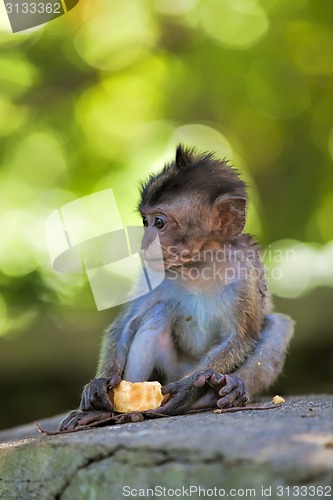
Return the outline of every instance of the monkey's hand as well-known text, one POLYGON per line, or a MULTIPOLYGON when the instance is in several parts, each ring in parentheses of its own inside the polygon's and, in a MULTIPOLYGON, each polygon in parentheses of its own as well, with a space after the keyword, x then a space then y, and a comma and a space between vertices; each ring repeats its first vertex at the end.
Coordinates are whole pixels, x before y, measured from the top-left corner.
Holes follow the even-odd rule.
POLYGON ((197 387, 194 383, 196 377, 191 375, 180 380, 166 385, 162 387, 161 391, 163 395, 169 395, 169 397, 162 406, 154 410, 148 410, 152 414, 162 414, 172 416, 187 413, 192 407, 195 401, 199 399, 209 389, 205 387, 197 387))
POLYGON ((242 379, 233 374, 222 375, 211 369, 208 369, 198 375, 196 381, 194 382, 197 387, 209 387, 205 395, 194 404, 194 409, 205 407, 205 405, 216 406, 220 408, 238 407, 245 406, 249 398, 246 388, 242 379))
POLYGON ((113 413, 110 411, 81 411, 75 410, 70 413, 61 423, 59 429, 61 431, 65 431, 69 432, 74 430, 76 427, 81 426, 87 425, 93 423, 107 419, 113 416, 113 413))
POLYGON ((80 406, 80 410, 84 412, 94 412, 97 410, 109 411, 110 413, 113 409, 112 404, 108 395, 108 390, 118 386, 121 380, 119 376, 115 375, 111 378, 97 378, 93 379, 86 385, 82 394, 80 406))
POLYGON ((240 406, 244 406, 248 400, 248 395, 242 379, 232 374, 226 375, 222 375, 211 369, 192 375, 181 380, 167 385, 162 388, 162 393, 171 395, 164 405, 157 409, 150 412, 159 412, 168 415, 174 415, 186 413, 191 410, 206 409, 217 407, 222 408, 240 406))

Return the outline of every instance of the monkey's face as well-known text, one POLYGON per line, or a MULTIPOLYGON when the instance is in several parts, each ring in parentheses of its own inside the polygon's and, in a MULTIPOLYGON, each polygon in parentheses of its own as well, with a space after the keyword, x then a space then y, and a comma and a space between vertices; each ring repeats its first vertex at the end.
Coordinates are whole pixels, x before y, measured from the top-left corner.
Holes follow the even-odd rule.
POLYGON ((163 210, 149 211, 141 211, 142 219, 145 230, 144 237, 142 243, 142 253, 145 260, 152 262, 160 260, 161 250, 163 258, 165 269, 182 266, 191 262, 198 262, 200 253, 203 246, 212 235, 211 220, 200 221, 191 214, 184 213, 184 210, 172 212, 163 206, 163 210))
POLYGON ((168 217, 165 213, 159 212, 146 212, 142 214, 142 220, 144 228, 144 236, 142 242, 142 253, 145 260, 153 264, 161 258, 161 249, 162 251, 163 260, 166 266, 171 256, 172 251, 171 247, 172 243, 171 232, 176 229, 176 222, 168 217))
POLYGON ((203 250, 213 251, 239 236, 244 229, 246 210, 246 191, 244 182, 240 180, 237 172, 224 161, 217 160, 212 153, 197 154, 192 150, 183 148, 180 144, 177 149, 175 160, 168 165, 159 173, 151 176, 141 187, 141 199, 138 207, 143 219, 145 234, 142 245, 144 257, 155 261, 155 251, 153 242, 158 238, 162 249, 165 267, 182 266, 192 262, 204 261, 203 250))

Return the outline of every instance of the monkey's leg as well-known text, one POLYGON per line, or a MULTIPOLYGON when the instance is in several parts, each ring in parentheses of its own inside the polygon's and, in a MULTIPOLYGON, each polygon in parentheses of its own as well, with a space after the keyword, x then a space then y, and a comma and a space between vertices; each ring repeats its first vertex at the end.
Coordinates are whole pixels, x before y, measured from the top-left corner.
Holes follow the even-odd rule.
POLYGON ((255 350, 247 359, 242 366, 235 370, 234 374, 242 379, 244 382, 250 398, 254 395, 267 388, 275 381, 282 370, 286 355, 288 346, 293 335, 294 329, 294 323, 288 316, 277 313, 267 315, 261 337, 256 346, 255 350))

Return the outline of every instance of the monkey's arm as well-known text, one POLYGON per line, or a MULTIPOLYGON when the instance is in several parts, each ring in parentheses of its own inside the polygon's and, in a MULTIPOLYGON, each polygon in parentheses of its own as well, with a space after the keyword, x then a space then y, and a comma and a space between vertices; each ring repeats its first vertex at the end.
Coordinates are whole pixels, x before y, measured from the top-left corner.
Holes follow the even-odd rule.
POLYGON ((80 408, 82 411, 112 410, 112 406, 107 392, 109 388, 118 386, 121 380, 126 362, 128 350, 136 331, 137 326, 140 321, 140 314, 137 314, 143 309, 138 306, 138 300, 131 303, 126 309, 111 325, 104 335, 96 376, 84 388, 81 399, 80 408))
POLYGON ((170 322, 167 310, 156 298, 152 293, 148 298, 144 296, 132 302, 116 320, 105 334, 98 366, 96 378, 90 381, 85 387, 82 395, 80 409, 86 411, 112 409, 111 403, 107 393, 109 389, 117 386, 124 377, 131 382, 148 380, 157 361, 162 368, 163 362, 168 364, 169 358, 173 359, 171 355, 171 346, 167 347, 162 339, 155 338, 161 336, 163 329, 170 330, 170 322), (161 342, 165 348, 158 349, 161 342))
MULTIPOLYGON (((171 349, 168 357, 168 349, 163 349, 159 357, 155 356, 161 342, 153 342, 159 339, 163 323, 167 332, 170 327, 167 312, 162 304, 144 300, 133 304, 120 316, 116 320, 105 334, 96 378, 92 379, 85 387, 81 397, 80 411, 76 410, 70 413, 68 417, 64 419, 60 426, 60 430, 72 430, 79 425, 84 425, 114 416, 111 402, 107 390, 117 386, 123 377, 133 381, 147 381, 157 358, 161 367, 166 363, 172 370, 172 354, 171 349), (135 346, 132 353, 129 348, 135 346)), ((165 347, 165 340, 161 336, 160 340, 165 347)), ((130 418, 133 422, 137 416, 133 415, 130 418)))
POLYGON ((140 320, 138 313, 143 308, 138 307, 138 300, 130 304, 121 315, 120 314, 105 333, 102 345, 96 377, 86 384, 82 393, 80 405, 80 410, 74 410, 60 423, 60 430, 72 430, 79 425, 85 425, 109 417, 113 416, 113 409, 112 404, 108 395, 108 389, 119 385, 125 367, 128 349, 131 342, 135 334, 135 329, 137 324, 140 320))
POLYGON ((269 387, 276 379, 282 370, 286 355, 288 346, 293 335, 294 323, 288 316, 282 314, 274 313, 266 317, 261 337, 256 346, 255 350, 239 368, 235 370, 234 374, 242 379, 244 382, 250 398, 254 395, 269 387))

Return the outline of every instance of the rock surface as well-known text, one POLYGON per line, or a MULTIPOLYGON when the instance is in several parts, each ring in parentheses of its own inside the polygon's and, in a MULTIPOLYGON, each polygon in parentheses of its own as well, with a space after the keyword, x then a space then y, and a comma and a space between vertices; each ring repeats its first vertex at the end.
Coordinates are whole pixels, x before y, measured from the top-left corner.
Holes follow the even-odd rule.
MULTIPOLYGON (((44 499, 81 500, 134 498, 138 496, 169 498, 173 496, 194 498, 228 496, 265 498, 292 498, 297 490, 292 488, 303 486, 303 498, 321 498, 333 496, 333 397, 327 395, 288 399, 283 406, 272 410, 220 414, 209 412, 107 427, 68 434, 52 436, 41 435, 11 442, 3 442, 0 446, 0 499, 44 499), (262 487, 267 495, 263 496, 262 487)), ((32 427, 27 426, 11 431, 3 431, 0 435, 2 442, 14 436, 31 435, 32 427)), ((43 427, 48 430, 58 422, 59 418, 43 422, 43 427)))

